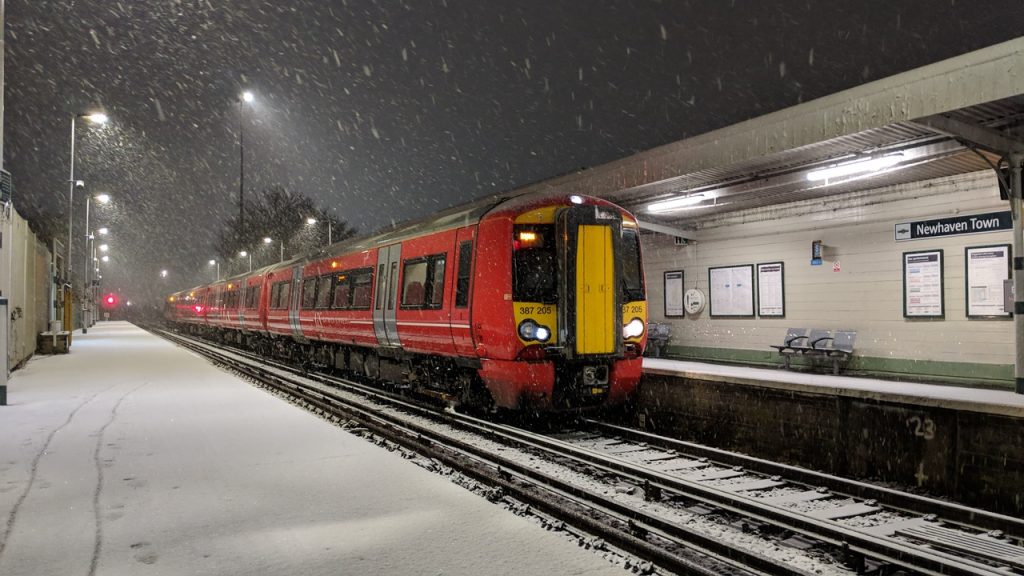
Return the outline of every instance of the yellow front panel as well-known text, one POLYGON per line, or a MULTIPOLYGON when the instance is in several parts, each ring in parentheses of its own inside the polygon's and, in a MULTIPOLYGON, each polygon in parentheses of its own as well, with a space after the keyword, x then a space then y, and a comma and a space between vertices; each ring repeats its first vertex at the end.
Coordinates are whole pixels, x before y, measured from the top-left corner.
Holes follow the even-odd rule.
POLYGON ((611 227, 604 225, 579 225, 576 260, 576 354, 609 354, 615 352, 616 330, 622 330, 615 306, 614 263, 611 227))

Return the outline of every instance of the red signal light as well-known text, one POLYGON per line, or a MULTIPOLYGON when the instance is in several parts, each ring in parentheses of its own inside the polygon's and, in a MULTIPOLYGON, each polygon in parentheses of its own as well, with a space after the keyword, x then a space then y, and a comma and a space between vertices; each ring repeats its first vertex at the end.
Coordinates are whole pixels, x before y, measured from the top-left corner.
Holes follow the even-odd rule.
POLYGON ((104 307, 108 308, 112 308, 116 307, 118 303, 118 299, 116 294, 110 293, 103 297, 103 303, 104 307))

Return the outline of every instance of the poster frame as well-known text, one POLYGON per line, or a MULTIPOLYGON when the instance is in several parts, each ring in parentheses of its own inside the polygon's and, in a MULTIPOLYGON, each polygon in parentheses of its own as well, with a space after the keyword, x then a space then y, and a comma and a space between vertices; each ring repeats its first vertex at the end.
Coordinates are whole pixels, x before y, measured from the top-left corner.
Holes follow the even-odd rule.
POLYGON ((756 281, 756 293, 757 313, 758 317, 765 318, 785 318, 785 310, 786 306, 785 299, 785 267, 783 261, 773 261, 769 262, 756 263, 755 268, 757 276, 756 281), (761 289, 763 285, 761 274, 761 267, 764 266, 776 265, 780 265, 780 289, 782 309, 780 313, 763 313, 761 305, 761 289))
POLYGON ((1007 274, 1005 279, 1012 279, 1012 264, 1013 258, 1012 245, 1008 243, 994 244, 974 246, 965 246, 964 251, 964 264, 965 314, 968 319, 989 320, 1004 320, 1011 319, 1014 314, 1007 312, 1000 314, 971 314, 970 288, 971 268, 970 254, 972 250, 977 250, 991 248, 1005 248, 1007 251, 1007 274))
POLYGON ((926 250, 907 251, 902 253, 902 285, 903 317, 906 319, 945 319, 945 290, 944 269, 945 261, 943 248, 926 250), (940 309, 938 314, 908 314, 907 277, 907 260, 908 256, 920 254, 937 254, 939 257, 939 277, 940 309))
POLYGON ((755 318, 757 309, 755 301, 756 297, 755 268, 754 264, 708 267, 708 310, 710 318, 755 318), (714 308, 714 286, 711 279, 713 271, 724 269, 748 269, 750 280, 752 284, 750 294, 750 314, 716 314, 713 312, 714 308))
POLYGON ((669 274, 680 273, 679 284, 680 291, 679 298, 681 303, 686 302, 684 301, 685 285, 685 271, 681 269, 677 270, 668 270, 663 273, 663 309, 665 318, 686 318, 685 304, 681 304, 681 313, 677 315, 673 314, 669 314, 668 306, 669 286, 668 288, 669 274))

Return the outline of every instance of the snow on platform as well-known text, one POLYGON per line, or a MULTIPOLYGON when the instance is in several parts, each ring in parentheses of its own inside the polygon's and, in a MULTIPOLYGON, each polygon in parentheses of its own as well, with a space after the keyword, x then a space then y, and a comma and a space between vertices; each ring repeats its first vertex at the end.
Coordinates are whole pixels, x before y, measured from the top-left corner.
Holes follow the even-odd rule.
POLYGON ((644 358, 644 373, 719 381, 811 393, 865 398, 888 402, 937 407, 1018 417, 1024 417, 1024 396, 1008 391, 961 387, 937 384, 901 382, 868 378, 797 372, 779 369, 734 366, 657 358, 644 358))
POLYGON ((8 407, 0 407, 0 574, 7 576, 49 574, 448 574, 625 574, 607 560, 579 548, 572 540, 510 513, 385 450, 381 449, 210 365, 206 361, 128 323, 100 323, 86 335, 77 335, 69 355, 34 358, 10 380, 8 407))

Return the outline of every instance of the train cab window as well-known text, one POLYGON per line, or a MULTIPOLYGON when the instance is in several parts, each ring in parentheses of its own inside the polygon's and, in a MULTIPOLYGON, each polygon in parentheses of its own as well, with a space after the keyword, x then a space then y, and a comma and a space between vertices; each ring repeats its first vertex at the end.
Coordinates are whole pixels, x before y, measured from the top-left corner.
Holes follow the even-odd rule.
POLYGON ((334 275, 326 275, 319 277, 316 298, 316 308, 321 309, 330 308, 332 293, 331 288, 334 275))
POLYGON ((371 295, 373 283, 373 272, 371 267, 366 269, 358 270, 351 273, 352 293, 351 308, 366 310, 370 308, 371 302, 371 295))
POLYGON ((458 266, 456 284, 455 307, 463 308, 468 306, 471 273, 472 251, 472 241, 465 241, 460 244, 458 256, 458 266))
POLYGON ((427 275, 428 261, 424 259, 415 261, 405 261, 404 266, 402 295, 401 304, 403 308, 417 308, 422 307, 425 301, 425 287, 427 280, 427 275))
POLYGON ((640 243, 637 231, 633 229, 623 228, 621 237, 619 258, 622 263, 622 297, 624 302, 644 300, 644 291, 643 276, 641 266, 640 243))
POLYGON ((530 302, 553 303, 557 302, 557 266, 554 225, 515 225, 513 232, 513 257, 512 261, 513 281, 513 300, 520 302, 530 302))
POLYGON ((303 280, 302 297, 302 309, 311 309, 315 307, 316 301, 316 294, 317 280, 316 276, 311 278, 306 278, 303 280))

